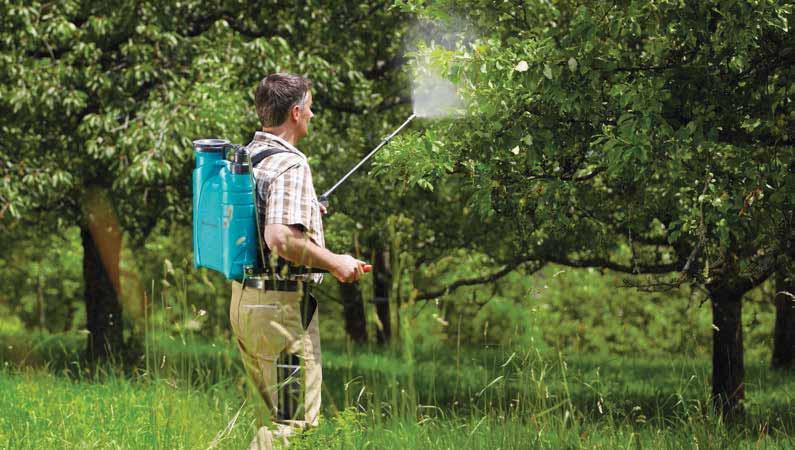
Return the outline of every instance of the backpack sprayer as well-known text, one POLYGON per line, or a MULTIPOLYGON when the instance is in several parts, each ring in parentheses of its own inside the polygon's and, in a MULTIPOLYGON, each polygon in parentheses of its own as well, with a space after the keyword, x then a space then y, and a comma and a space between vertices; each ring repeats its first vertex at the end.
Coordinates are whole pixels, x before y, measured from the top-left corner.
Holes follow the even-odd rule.
MULTIPOLYGON (((240 280, 246 275, 263 271, 258 257, 258 240, 256 220, 256 206, 254 200, 254 182, 251 174, 250 157, 246 148, 222 139, 201 139, 193 142, 196 167, 193 172, 193 247, 195 268, 205 267, 223 273, 227 279, 240 280)), ((415 118, 417 114, 412 114, 404 123, 388 136, 318 199, 324 207, 328 207, 328 198, 340 185, 391 140, 415 118)))

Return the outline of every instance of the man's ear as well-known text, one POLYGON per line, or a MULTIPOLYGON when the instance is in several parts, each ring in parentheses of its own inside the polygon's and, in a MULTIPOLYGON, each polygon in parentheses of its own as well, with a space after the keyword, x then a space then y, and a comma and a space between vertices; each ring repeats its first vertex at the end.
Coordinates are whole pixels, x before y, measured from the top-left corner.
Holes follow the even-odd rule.
POLYGON ((300 106, 296 105, 292 107, 290 111, 290 115, 293 120, 297 122, 298 121, 300 117, 301 111, 300 106))

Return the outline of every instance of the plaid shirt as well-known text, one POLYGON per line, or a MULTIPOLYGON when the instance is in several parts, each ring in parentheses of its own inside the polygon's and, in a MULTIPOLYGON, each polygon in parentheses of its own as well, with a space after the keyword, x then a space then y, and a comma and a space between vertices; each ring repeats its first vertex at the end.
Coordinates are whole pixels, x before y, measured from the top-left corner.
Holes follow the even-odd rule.
MULTIPOLYGON (((257 208, 259 216, 259 223, 262 228, 268 224, 279 224, 299 226, 307 237, 320 247, 325 247, 323 227, 320 207, 313 185, 311 171, 305 155, 289 143, 280 138, 269 133, 257 131, 248 149, 252 157, 261 151, 273 148, 288 149, 288 153, 278 153, 263 160, 253 170, 257 192, 257 208)), ((321 274, 313 274, 310 279, 318 284, 322 279, 321 274)), ((292 279, 306 280, 307 276, 297 276, 292 279)))

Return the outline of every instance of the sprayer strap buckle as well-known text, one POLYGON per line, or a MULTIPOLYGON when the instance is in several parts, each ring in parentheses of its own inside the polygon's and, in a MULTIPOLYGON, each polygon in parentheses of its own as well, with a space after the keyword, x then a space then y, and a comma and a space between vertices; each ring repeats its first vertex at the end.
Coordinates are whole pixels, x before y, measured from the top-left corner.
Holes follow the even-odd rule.
POLYGON ((246 278, 243 285, 247 288, 251 288, 260 290, 296 292, 300 290, 302 282, 294 280, 276 280, 257 278, 246 278))

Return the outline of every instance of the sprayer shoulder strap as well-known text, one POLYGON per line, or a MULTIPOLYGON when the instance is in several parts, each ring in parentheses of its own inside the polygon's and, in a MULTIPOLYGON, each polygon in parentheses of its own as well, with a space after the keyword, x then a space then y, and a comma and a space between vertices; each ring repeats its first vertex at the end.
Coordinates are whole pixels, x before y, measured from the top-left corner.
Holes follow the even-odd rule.
POLYGON ((276 154, 283 153, 294 153, 289 150, 281 148, 275 147, 271 147, 259 152, 251 157, 251 168, 255 167, 263 160, 267 158, 276 154))

